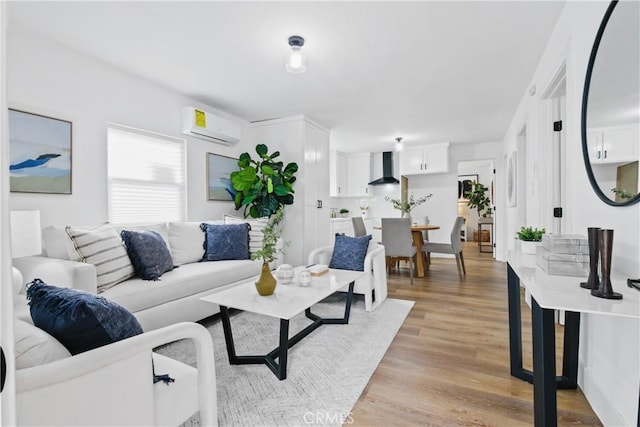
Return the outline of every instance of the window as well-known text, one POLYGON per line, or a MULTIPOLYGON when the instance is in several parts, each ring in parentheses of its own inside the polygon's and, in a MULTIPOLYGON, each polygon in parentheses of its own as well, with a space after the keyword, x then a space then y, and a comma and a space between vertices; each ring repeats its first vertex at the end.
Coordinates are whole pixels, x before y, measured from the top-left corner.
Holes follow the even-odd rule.
POLYGON ((119 223, 169 222, 184 219, 186 202, 185 157, 185 140, 130 128, 111 125, 108 128, 107 142, 108 150, 108 216, 110 222, 119 223))

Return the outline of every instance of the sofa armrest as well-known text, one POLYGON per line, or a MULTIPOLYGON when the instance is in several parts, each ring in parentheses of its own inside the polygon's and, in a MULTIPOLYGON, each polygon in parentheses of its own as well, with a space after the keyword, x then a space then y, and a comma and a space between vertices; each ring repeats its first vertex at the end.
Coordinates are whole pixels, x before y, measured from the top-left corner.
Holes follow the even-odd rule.
POLYGON ((91 264, 79 262, 39 256, 31 256, 14 259, 13 266, 18 269, 23 276, 24 283, 30 283, 34 278, 39 278, 48 284, 87 291, 96 294, 97 292, 97 278, 95 266, 91 264))
POLYGON ((333 245, 322 247, 312 250, 309 255, 307 263, 308 265, 315 264, 324 264, 329 265, 333 251, 333 245))
MULTIPOLYGON (((113 373, 113 365, 118 366, 116 372, 126 371, 137 372, 142 369, 150 374, 142 377, 144 383, 139 386, 150 388, 152 384, 151 367, 151 353, 153 348, 183 339, 191 339, 195 345, 196 353, 198 392, 198 403, 202 425, 217 425, 216 379, 215 375, 213 343, 210 335, 205 327, 196 323, 183 322, 148 332, 57 361, 16 371, 16 391, 20 405, 20 395, 28 396, 41 389, 49 388, 47 392, 52 393, 74 390, 75 393, 87 393, 91 396, 91 389, 108 387, 116 393, 124 387, 136 387, 136 384, 118 382, 113 373), (121 363, 128 360, 134 361, 127 366, 121 363)), ((98 406, 105 402, 96 402, 98 406)), ((73 399, 72 395, 65 399, 73 399)))

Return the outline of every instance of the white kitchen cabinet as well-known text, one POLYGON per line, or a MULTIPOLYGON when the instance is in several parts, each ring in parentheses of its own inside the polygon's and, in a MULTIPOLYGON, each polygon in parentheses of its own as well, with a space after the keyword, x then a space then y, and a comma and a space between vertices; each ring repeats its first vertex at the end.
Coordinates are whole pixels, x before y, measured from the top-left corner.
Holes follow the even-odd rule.
POLYGON ((363 197, 369 195, 370 169, 370 153, 342 153, 333 151, 331 154, 330 181, 330 197, 363 197))
POLYGON ((361 197, 369 195, 370 169, 370 153, 354 153, 347 156, 347 195, 351 197, 361 197))
POLYGON ((449 171, 449 143, 439 143, 425 146, 407 147, 400 153, 400 171, 401 175, 416 175, 438 173, 445 173, 449 171))
POLYGON ((331 153, 330 170, 330 197, 347 197, 348 189, 347 157, 342 153, 334 151, 331 153))
POLYGON ((639 156, 638 149, 639 143, 637 127, 612 127, 608 128, 592 128, 588 130, 587 137, 587 142, 589 150, 589 156, 591 163, 595 164, 616 163, 624 163, 637 160, 639 156))

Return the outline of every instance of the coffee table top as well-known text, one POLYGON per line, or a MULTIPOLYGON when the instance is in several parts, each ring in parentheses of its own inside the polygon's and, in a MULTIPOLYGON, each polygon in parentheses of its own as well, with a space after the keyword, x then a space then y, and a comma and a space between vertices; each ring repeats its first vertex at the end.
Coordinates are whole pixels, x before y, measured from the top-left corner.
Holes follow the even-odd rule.
POLYGON ((200 300, 228 307, 282 319, 290 319, 332 294, 342 289, 365 274, 361 271, 331 269, 321 276, 313 277, 310 285, 305 287, 300 286, 295 281, 288 284, 278 283, 274 293, 269 296, 260 296, 255 287, 257 276, 238 285, 204 297, 200 300))

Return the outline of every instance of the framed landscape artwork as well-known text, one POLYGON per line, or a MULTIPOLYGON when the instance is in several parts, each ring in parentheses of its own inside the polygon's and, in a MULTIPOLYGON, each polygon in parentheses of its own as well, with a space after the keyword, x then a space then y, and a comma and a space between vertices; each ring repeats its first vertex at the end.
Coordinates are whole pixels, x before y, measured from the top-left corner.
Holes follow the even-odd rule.
POLYGON ((230 178, 231 172, 239 170, 237 163, 238 159, 211 153, 207 153, 207 200, 214 201, 233 201, 236 193, 232 185, 230 178))
POLYGON ((10 109, 9 116, 10 192, 61 194, 71 194, 71 181, 72 164, 71 160, 72 146, 72 122, 22 111, 10 109))
POLYGON ((478 174, 471 174, 467 175, 458 175, 458 198, 461 199, 466 200, 465 193, 473 189, 473 183, 478 181, 478 174))

